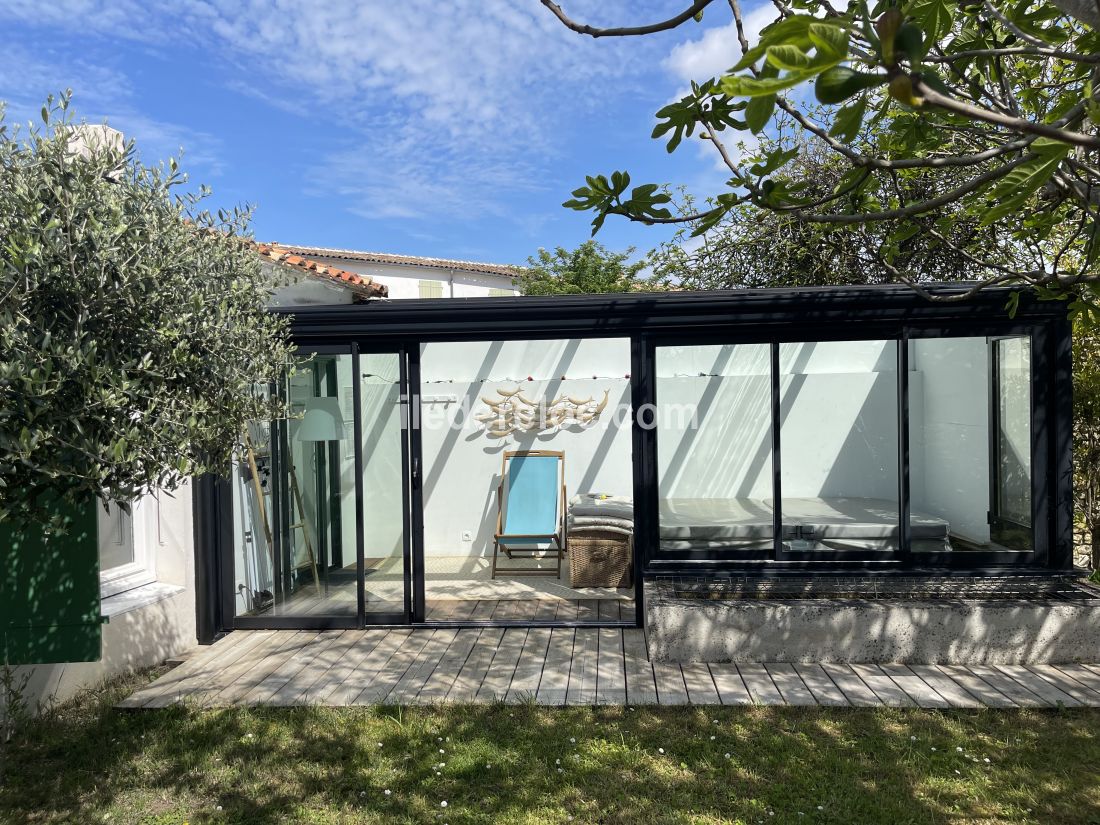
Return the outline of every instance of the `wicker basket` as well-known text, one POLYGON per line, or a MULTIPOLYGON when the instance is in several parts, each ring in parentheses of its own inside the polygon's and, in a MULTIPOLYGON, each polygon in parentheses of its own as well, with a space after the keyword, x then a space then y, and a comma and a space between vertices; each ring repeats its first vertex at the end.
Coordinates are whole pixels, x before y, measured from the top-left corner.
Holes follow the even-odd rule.
POLYGON ((618 532, 598 529, 577 529, 569 532, 567 542, 570 570, 570 586, 575 587, 609 587, 613 588, 628 587, 632 585, 632 537, 618 532))

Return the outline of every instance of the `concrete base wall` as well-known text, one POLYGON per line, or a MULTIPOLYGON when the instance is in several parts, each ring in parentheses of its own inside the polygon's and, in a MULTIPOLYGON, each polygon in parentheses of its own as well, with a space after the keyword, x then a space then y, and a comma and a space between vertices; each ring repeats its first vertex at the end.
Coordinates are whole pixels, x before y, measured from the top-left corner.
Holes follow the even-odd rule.
POLYGON ((1026 664, 1100 661, 1100 601, 1084 602, 981 601, 959 600, 928 602, 914 601, 762 600, 665 599, 646 602, 646 628, 651 657, 658 662, 796 662, 962 664, 1026 664))

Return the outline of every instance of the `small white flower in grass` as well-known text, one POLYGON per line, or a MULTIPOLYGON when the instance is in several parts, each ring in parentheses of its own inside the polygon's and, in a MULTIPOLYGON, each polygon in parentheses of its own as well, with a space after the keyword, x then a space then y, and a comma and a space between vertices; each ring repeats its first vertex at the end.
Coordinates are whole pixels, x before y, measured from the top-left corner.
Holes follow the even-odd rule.
POLYGON ((665 752, 664 748, 658 748, 658 753, 662 754, 666 753, 665 752))
POLYGON ((725 756, 726 759, 730 759, 731 758, 731 754, 727 752, 724 756, 725 756))
POLYGON ((956 775, 961 775, 961 771, 957 769, 954 770, 956 771, 954 771, 956 775))
POLYGON ((441 743, 444 741, 442 737, 438 737, 437 740, 437 741, 441 743))
POLYGON ((710 738, 711 741, 715 741, 716 740, 716 736, 715 735, 711 735, 710 738))
POLYGON ((575 744, 576 742, 576 741, 575 737, 570 737, 569 741, 571 742, 569 743, 575 744))
POLYGON ((936 752, 937 748, 933 746, 931 749, 932 752, 936 752))
POLYGON ((817 808, 818 811, 822 811, 824 810, 824 806, 820 805, 818 805, 817 808))
POLYGON ((248 733, 247 735, 246 733, 246 738, 250 739, 254 738, 254 734, 252 733, 248 733))
POLYGON ((435 774, 437 776, 441 776, 441 773, 438 771, 436 771, 435 774))
POLYGON ((956 752, 961 753, 962 753, 964 749, 960 746, 957 746, 956 748, 956 752))
POLYGON ((446 800, 442 800, 440 804, 441 807, 444 808, 448 807, 448 803, 446 800))
POLYGON ((385 789, 384 791, 384 795, 388 797, 389 796, 391 795, 391 790, 389 789, 385 789))
POLYGON ((361 796, 359 797, 365 797, 366 795, 366 791, 361 791, 359 795, 361 796))
POLYGON ((560 757, 559 759, 555 759, 555 763, 556 765, 560 765, 561 763, 560 757))
POLYGON ((381 748, 383 747, 383 743, 382 742, 378 742, 377 745, 377 747, 381 748))
POLYGON ((443 749, 439 749, 439 753, 441 754, 445 754, 445 750, 443 749))
POLYGON ((558 773, 563 773, 563 769, 559 767, 559 768, 556 769, 558 773))
POLYGON ((915 735, 911 735, 910 738, 911 741, 916 741, 917 739, 917 737, 915 735))
POLYGON ((220 805, 217 805, 215 809, 215 810, 220 811, 224 810, 222 809, 224 808, 220 805))
POLYGON ((989 764, 990 764, 991 760, 987 757, 983 759, 984 763, 989 764))

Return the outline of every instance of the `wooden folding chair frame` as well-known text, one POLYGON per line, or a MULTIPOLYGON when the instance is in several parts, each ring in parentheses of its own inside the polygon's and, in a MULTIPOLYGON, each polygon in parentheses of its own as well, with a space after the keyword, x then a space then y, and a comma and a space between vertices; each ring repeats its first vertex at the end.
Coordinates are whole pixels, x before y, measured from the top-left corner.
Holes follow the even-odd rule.
POLYGON ((497 488, 498 519, 494 536, 494 549, 491 578, 496 579, 498 572, 532 576, 553 576, 560 579, 563 559, 567 549, 565 527, 567 502, 565 480, 564 451, 541 450, 516 450, 503 452, 501 478, 497 488), (556 457, 559 461, 559 469, 561 481, 557 532, 550 534, 503 534, 503 521, 504 509, 503 487, 508 468, 508 460, 518 457, 556 457), (556 553, 557 570, 524 567, 501 567, 498 560, 501 550, 510 561, 516 558, 535 558, 537 554, 556 553), (533 539, 554 542, 554 547, 545 549, 531 548, 509 548, 505 542, 509 539, 533 539))

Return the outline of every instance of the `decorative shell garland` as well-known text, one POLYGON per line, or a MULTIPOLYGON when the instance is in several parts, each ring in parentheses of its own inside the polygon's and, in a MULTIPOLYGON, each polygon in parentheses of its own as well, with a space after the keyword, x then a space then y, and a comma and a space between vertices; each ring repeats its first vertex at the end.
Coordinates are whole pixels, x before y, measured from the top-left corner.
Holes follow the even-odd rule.
POLYGON ((519 432, 540 432, 571 427, 581 428, 589 426, 597 420, 608 405, 609 391, 605 390, 602 399, 597 402, 594 397, 580 398, 564 395, 550 401, 537 401, 527 398, 518 387, 513 390, 499 388, 495 391, 501 397, 494 399, 482 396, 481 400, 489 409, 474 416, 490 436, 501 438, 519 432))

